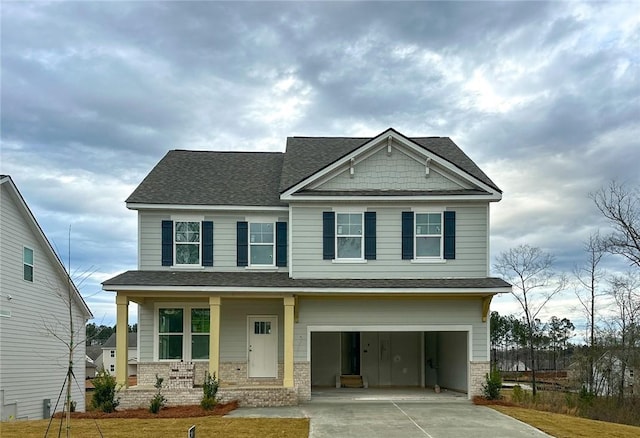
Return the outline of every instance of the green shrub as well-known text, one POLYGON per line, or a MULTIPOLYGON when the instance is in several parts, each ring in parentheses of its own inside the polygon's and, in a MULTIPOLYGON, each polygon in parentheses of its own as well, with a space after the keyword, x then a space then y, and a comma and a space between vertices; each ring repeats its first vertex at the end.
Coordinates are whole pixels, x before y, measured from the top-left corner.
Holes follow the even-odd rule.
POLYGON ((92 408, 107 413, 114 412, 119 403, 119 399, 116 398, 116 382, 114 377, 109 374, 110 373, 103 368, 101 368, 97 375, 93 380, 93 384, 95 389, 91 403, 92 408))
POLYGON ((496 400, 501 398, 502 378, 499 371, 497 369, 493 369, 486 377, 486 382, 482 388, 484 397, 489 400, 496 400))
POLYGON ((149 409, 151 413, 157 414, 161 409, 161 408, 165 406, 167 400, 161 392, 162 388, 163 378, 160 378, 156 373, 156 383, 153 385, 157 388, 157 392, 151 400, 149 409))
POLYGON ((513 402, 519 404, 523 402, 525 398, 525 392, 520 385, 515 385, 513 388, 511 397, 513 402))
POLYGON ((203 386, 203 397, 201 401, 201 407, 204 409, 209 410, 215 407, 217 403, 216 397, 219 385, 219 383, 214 372, 213 376, 206 371, 203 386))

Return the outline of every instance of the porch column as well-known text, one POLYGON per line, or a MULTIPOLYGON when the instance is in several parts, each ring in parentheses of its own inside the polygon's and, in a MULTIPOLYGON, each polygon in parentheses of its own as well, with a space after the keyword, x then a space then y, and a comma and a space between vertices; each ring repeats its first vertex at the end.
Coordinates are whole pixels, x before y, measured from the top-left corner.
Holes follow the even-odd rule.
POLYGON ((213 377, 214 373, 219 380, 219 356, 220 334, 220 312, 221 300, 220 296, 209 296, 210 314, 210 330, 209 334, 210 338, 209 345, 209 372, 213 377))
POLYGON ((119 293, 116 296, 117 313, 116 324, 116 384, 126 387, 128 386, 128 307, 129 301, 127 295, 119 293))
POLYGON ((292 388, 294 385, 294 319, 295 297, 284 297, 284 367, 283 386, 292 388))

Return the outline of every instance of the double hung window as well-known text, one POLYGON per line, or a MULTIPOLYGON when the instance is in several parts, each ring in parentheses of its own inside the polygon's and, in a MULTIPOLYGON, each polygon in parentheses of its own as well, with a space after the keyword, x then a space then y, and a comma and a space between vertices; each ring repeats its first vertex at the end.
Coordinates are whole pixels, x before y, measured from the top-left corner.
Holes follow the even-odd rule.
POLYGON ((192 347, 191 352, 191 358, 195 360, 202 359, 209 359, 209 343, 210 321, 210 309, 204 308, 193 308, 191 311, 191 343, 192 347))
POLYGON ((201 243, 201 233, 200 229, 201 223, 193 221, 175 221, 175 251, 176 265, 200 265, 201 243))
POLYGON ((336 213, 336 249, 337 259, 363 259, 363 213, 336 213))
POLYGON ((158 360, 208 360, 209 358, 210 308, 183 307, 158 308, 158 360))
POLYGON ((415 258, 441 258, 442 254, 442 232, 443 228, 442 223, 442 213, 415 213, 415 258))
POLYGON ((274 223, 255 223, 253 222, 249 224, 249 241, 250 265, 259 265, 274 266, 275 241, 274 230, 274 223))
POLYGON ((32 249, 23 246, 23 279, 30 282, 33 282, 34 266, 34 253, 32 249))
POLYGON ((184 358, 183 353, 183 337, 184 327, 183 323, 184 311, 182 308, 160 308, 159 313, 159 360, 179 360, 184 358))

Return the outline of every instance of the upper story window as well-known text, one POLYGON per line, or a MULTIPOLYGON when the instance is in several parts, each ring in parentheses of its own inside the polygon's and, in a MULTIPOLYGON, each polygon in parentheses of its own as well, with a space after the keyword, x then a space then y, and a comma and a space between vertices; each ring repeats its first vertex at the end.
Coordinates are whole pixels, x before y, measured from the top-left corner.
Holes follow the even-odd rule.
POLYGON ((250 265, 261 265, 274 266, 274 247, 275 243, 274 230, 274 223, 252 223, 249 224, 249 236, 250 240, 249 244, 250 260, 250 265))
POLYGON ((336 251, 337 259, 363 259, 363 213, 336 213, 336 251))
POLYGON ((175 221, 175 261, 176 265, 200 265, 200 238, 201 234, 200 229, 201 223, 193 221, 175 221))
POLYGON ((111 358, 115 358, 115 350, 110 350, 110 356, 111 358))
POLYGON ((161 260, 162 266, 171 266, 175 265, 181 267, 213 266, 213 222, 206 220, 202 221, 195 218, 183 218, 185 217, 174 220, 162 220, 161 235, 162 239, 161 248, 161 260))
POLYGON ((34 266, 34 251, 27 247, 23 247, 23 279, 27 281, 33 282, 34 266))
POLYGON ((442 213, 415 213, 415 258, 441 258, 442 254, 442 213))

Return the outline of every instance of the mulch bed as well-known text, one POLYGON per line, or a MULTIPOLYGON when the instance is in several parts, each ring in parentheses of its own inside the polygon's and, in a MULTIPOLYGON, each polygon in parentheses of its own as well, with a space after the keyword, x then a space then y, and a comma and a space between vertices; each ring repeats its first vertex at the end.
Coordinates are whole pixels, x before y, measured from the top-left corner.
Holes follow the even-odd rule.
MULTIPOLYGON (((199 405, 174 406, 162 408, 157 414, 151 413, 148 408, 144 408, 121 410, 117 410, 112 413, 106 413, 99 411, 77 412, 72 412, 70 417, 81 419, 95 419, 128 418, 141 419, 164 418, 182 418, 212 416, 222 416, 234 410, 238 407, 238 402, 234 400, 228 403, 218 403, 212 410, 205 410, 199 405)), ((54 418, 59 418, 64 414, 59 412, 54 415, 54 418)))

